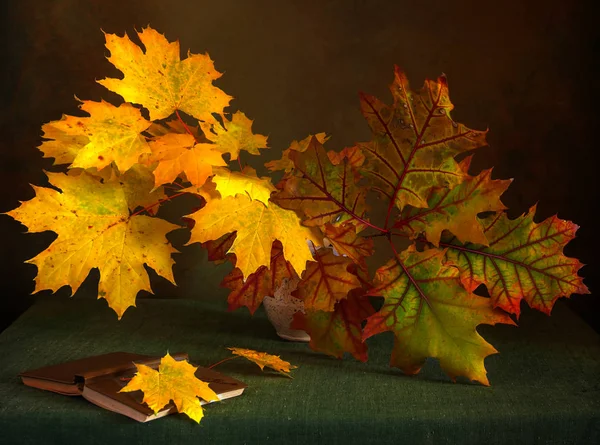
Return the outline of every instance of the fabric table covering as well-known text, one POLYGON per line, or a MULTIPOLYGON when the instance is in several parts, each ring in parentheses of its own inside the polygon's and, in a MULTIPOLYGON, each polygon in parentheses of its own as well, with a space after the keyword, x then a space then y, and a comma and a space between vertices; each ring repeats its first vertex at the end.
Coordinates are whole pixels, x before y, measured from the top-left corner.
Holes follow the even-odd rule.
POLYGON ((368 340, 370 360, 364 364, 346 356, 342 361, 310 350, 307 344, 280 340, 261 308, 252 318, 245 309, 228 313, 224 301, 142 299, 119 320, 103 301, 49 297, 41 299, 0 335, 0 444, 191 444, 212 443, 235 444, 349 444, 418 443, 502 444, 511 443, 543 444, 600 443, 600 337, 559 300, 552 317, 526 310, 518 321, 521 327, 481 326, 477 330, 501 352, 486 359, 490 388, 460 380, 454 384, 441 370, 436 360, 428 361, 419 376, 410 377, 388 366, 393 337, 388 332, 368 340), (188 352, 191 362, 206 367, 231 355, 227 347, 243 347, 273 353, 298 366, 291 379, 269 371, 261 372, 256 365, 240 358, 223 363, 214 369, 248 383, 244 395, 206 406, 205 416, 199 425, 184 416, 176 414, 144 424, 97 407, 80 397, 70 397, 25 387, 17 376, 20 371, 114 351, 123 351, 162 356, 167 352, 188 352))

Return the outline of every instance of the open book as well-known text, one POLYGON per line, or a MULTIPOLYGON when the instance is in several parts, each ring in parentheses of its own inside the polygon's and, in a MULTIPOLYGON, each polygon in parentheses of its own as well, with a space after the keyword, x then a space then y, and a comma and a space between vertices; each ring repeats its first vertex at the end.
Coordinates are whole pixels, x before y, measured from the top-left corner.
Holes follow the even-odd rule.
MULTIPOLYGON (((155 414, 149 407, 142 403, 143 395, 141 391, 123 393, 119 392, 135 374, 137 370, 134 363, 141 364, 157 369, 161 358, 123 352, 116 352, 97 356, 23 372, 19 375, 25 385, 66 395, 81 395, 89 401, 105 409, 125 415, 140 422, 146 422, 177 412, 174 404, 170 403, 163 409, 155 414)), ((240 381, 207 368, 198 367, 195 376, 208 384, 221 400, 241 395, 247 385, 240 381)), ((188 360, 188 354, 180 353, 171 355, 176 360, 188 360)), ((209 402, 200 400, 203 405, 209 402)))

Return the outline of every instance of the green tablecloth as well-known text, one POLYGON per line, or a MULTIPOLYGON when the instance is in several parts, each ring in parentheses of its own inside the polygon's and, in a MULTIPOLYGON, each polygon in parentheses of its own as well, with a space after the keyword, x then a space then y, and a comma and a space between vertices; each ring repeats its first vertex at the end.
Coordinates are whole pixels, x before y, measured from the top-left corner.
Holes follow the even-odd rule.
POLYGON ((600 443, 600 337, 559 301, 552 318, 528 311, 521 317, 521 328, 482 326, 479 331, 502 352, 485 360, 492 387, 449 382, 433 359, 418 377, 403 376, 399 370, 388 367, 391 336, 385 335, 370 339, 370 362, 363 364, 350 359, 338 360, 313 352, 305 344, 280 341, 262 311, 252 318, 244 311, 226 313, 224 302, 205 302, 194 300, 138 300, 138 308, 128 311, 120 323, 102 301, 52 298, 40 300, 0 336, 0 444, 189 444, 215 443, 234 444, 267 443, 304 444, 320 443, 333 444, 432 443, 488 444, 523 443, 531 444, 600 443), (193 362, 206 366, 230 355, 227 346, 245 347, 277 354, 299 366, 293 380, 268 372, 262 373, 254 364, 238 359, 215 368, 245 382, 250 386, 242 396, 208 406, 200 426, 180 414, 143 424, 99 408, 79 397, 72 398, 25 387, 16 376, 22 370, 117 350, 160 355, 169 352, 188 352, 193 362))

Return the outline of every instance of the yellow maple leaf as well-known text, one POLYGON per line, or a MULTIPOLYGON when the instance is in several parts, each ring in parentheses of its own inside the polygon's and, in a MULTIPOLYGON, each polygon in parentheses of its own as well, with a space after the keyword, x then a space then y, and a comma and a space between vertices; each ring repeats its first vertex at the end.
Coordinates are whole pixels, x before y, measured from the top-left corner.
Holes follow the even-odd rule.
POLYGON ((163 220, 141 215, 129 216, 128 193, 118 181, 100 182, 91 175, 84 172, 76 176, 57 173, 47 173, 50 183, 62 191, 34 186, 36 196, 8 214, 28 227, 30 232, 54 231, 59 236, 49 247, 28 262, 38 266, 35 292, 46 289, 56 291, 67 284, 75 292, 88 275, 92 267, 100 270, 99 298, 104 298, 120 318, 128 307, 134 306, 137 293, 141 290, 151 291, 150 283, 144 264, 148 265, 160 275, 174 283, 171 254, 177 251, 168 243, 165 234, 180 227, 163 220))
POLYGON ((266 177, 261 178, 257 177, 256 172, 252 167, 246 166, 242 172, 233 172, 227 169, 215 169, 215 176, 211 179, 216 185, 216 189, 223 198, 230 196, 235 196, 238 194, 245 194, 254 200, 260 201, 269 206, 269 198, 272 192, 277 190, 272 184, 270 178, 266 177))
POLYGON ((286 376, 291 378, 290 373, 292 369, 296 369, 298 367, 283 360, 278 356, 273 355, 263 352, 258 352, 254 350, 241 348, 229 347, 233 354, 243 357, 253 362, 259 366, 262 371, 265 366, 274 370, 286 376))
POLYGON ((231 153, 231 160, 237 160, 240 150, 244 150, 252 154, 256 155, 260 154, 259 148, 267 148, 267 137, 262 135, 257 135, 253 134, 251 128, 253 121, 246 117, 243 112, 238 111, 232 115, 231 121, 224 119, 224 127, 219 124, 199 123, 207 139, 215 143, 217 149, 223 153, 231 153))
POLYGON ((45 157, 55 157, 55 164, 72 163, 72 167, 102 169, 114 161, 120 171, 125 172, 133 165, 137 163, 141 154, 151 152, 145 139, 140 133, 149 127, 152 123, 143 118, 139 110, 126 102, 118 107, 106 102, 83 101, 79 108, 88 113, 90 117, 82 117, 63 115, 62 119, 45 124, 42 128, 45 138, 52 139, 43 143, 39 148, 44 153, 45 157))
POLYGON ((236 237, 228 253, 236 254, 236 264, 245 278, 262 266, 270 267, 272 243, 277 239, 282 243, 285 257, 300 276, 306 265, 306 261, 312 259, 312 255, 307 245, 307 240, 311 240, 317 247, 323 243, 309 228, 302 225, 300 219, 294 211, 284 209, 272 202, 268 207, 258 200, 252 200, 247 196, 239 194, 234 197, 210 200, 203 208, 188 216, 195 221, 188 244, 215 240, 227 233, 237 231, 236 237))
POLYGON ((142 105, 149 110, 151 120, 164 119, 179 109, 201 121, 216 122, 211 113, 221 114, 232 98, 211 83, 222 75, 215 70, 213 62, 207 54, 188 54, 186 59, 180 61, 180 51, 179 42, 169 42, 164 35, 147 26, 138 35, 145 48, 145 53, 139 46, 132 42, 126 34, 122 37, 112 34, 105 34, 106 46, 110 52, 109 61, 124 74, 124 79, 108 78, 97 81, 102 85, 123 97, 126 101, 142 105))
POLYGON ((174 181, 181 173, 185 173, 187 180, 197 187, 202 186, 213 173, 213 166, 225 166, 226 164, 220 152, 214 149, 214 144, 196 143, 193 136, 188 134, 181 134, 169 133, 159 137, 150 143, 152 154, 149 161, 158 163, 153 172, 155 177, 155 187, 174 181))
POLYGON ((184 413, 192 419, 199 423, 203 416, 203 409, 199 397, 207 402, 219 401, 217 394, 210 388, 209 384, 195 377, 196 368, 185 360, 177 361, 168 353, 161 360, 158 370, 142 364, 136 364, 137 373, 120 392, 131 392, 141 390, 144 394, 143 402, 147 404, 156 414, 172 400, 178 412, 184 413))

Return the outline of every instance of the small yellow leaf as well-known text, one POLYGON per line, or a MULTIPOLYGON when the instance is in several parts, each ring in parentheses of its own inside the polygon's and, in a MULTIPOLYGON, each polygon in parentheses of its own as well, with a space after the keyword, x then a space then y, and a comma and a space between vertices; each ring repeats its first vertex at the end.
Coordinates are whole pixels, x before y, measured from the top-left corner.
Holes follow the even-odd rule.
POLYGON ((272 184, 269 177, 258 178, 255 171, 252 167, 246 166, 242 172, 232 172, 227 169, 215 169, 215 176, 213 179, 217 189, 223 198, 230 196, 234 196, 238 194, 247 194, 251 199, 260 201, 269 206, 269 198, 272 192, 277 190, 272 184))
POLYGON ((203 410, 198 396, 208 402, 220 400, 217 395, 210 387, 208 383, 202 381, 194 376, 197 369, 186 361, 176 361, 168 353, 161 360, 158 371, 146 365, 136 364, 138 372, 120 392, 131 392, 141 390, 144 394, 143 400, 156 414, 170 402, 174 402, 178 412, 184 413, 195 421, 199 423, 203 416, 203 410))
POLYGON ((298 367, 283 360, 278 356, 273 355, 263 352, 258 352, 254 350, 241 348, 229 347, 233 354, 243 357, 255 363, 263 370, 265 366, 274 370, 286 376, 291 378, 290 373, 292 369, 296 369, 298 367))
POLYGON ((239 111, 233 114, 231 121, 224 119, 224 127, 217 123, 211 124, 201 122, 200 125, 207 139, 215 143, 216 149, 222 152, 231 154, 231 160, 237 160, 240 150, 244 150, 252 154, 256 155, 260 154, 259 149, 263 148, 267 148, 267 137, 262 135, 257 135, 253 134, 251 128, 253 121, 246 117, 243 112, 239 111))
POLYGON ((185 173, 187 179, 192 185, 200 187, 206 182, 207 178, 213 174, 213 166, 225 166, 226 164, 220 152, 214 149, 214 144, 195 143, 194 137, 188 134, 167 133, 150 143, 152 154, 150 158, 150 163, 159 162, 154 171, 155 181, 155 187, 168 183, 172 183, 181 173, 185 173))
POLYGON ((140 156, 145 153, 150 153, 150 149, 141 132, 147 129, 151 123, 143 118, 139 110, 129 104, 125 103, 117 107, 107 102, 82 101, 80 108, 87 113, 90 117, 83 117, 64 115, 61 120, 49 122, 42 127, 45 138, 52 139, 43 143, 39 148, 44 153, 45 157, 55 157, 55 164, 72 163, 72 167, 78 167, 86 169, 93 168, 102 169, 114 161, 121 172, 125 172, 133 165, 137 163, 140 156))

